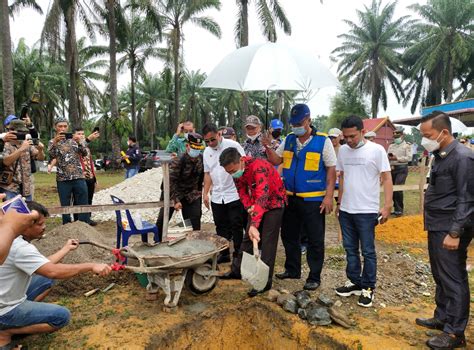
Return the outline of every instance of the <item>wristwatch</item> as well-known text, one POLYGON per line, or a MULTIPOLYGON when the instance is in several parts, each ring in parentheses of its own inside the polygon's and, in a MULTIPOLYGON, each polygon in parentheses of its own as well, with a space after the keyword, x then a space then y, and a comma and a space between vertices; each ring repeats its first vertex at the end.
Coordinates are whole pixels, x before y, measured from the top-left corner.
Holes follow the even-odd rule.
POLYGON ((448 233, 450 237, 455 239, 460 238, 460 234, 459 232, 451 231, 449 232, 448 233))

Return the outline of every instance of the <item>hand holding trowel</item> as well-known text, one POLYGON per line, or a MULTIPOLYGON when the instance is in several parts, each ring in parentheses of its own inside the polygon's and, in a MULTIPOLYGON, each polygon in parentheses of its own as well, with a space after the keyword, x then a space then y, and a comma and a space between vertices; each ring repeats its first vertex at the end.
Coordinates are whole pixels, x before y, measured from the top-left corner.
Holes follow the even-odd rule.
POLYGON ((269 268, 262 260, 261 262, 258 246, 259 236, 259 232, 255 227, 251 226, 249 230, 249 236, 253 243, 253 255, 248 254, 247 252, 243 252, 241 267, 241 273, 242 279, 252 285, 253 288, 257 290, 263 290, 268 282, 269 272, 269 268))

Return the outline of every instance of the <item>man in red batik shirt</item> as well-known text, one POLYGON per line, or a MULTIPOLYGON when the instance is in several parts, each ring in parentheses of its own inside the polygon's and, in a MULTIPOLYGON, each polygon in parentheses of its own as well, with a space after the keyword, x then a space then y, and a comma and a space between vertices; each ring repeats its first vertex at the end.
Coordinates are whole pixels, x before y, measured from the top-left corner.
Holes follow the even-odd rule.
POLYGON ((280 176, 272 164, 265 160, 242 156, 235 148, 228 148, 221 153, 219 160, 220 164, 234 179, 241 202, 249 214, 248 224, 239 255, 232 263, 231 271, 220 277, 224 279, 240 279, 240 267, 243 251, 253 254, 253 241, 261 242, 261 260, 269 266, 269 277, 266 287, 261 290, 252 289, 247 294, 252 297, 271 289, 272 283, 272 278, 283 211, 286 200, 286 192, 280 176))

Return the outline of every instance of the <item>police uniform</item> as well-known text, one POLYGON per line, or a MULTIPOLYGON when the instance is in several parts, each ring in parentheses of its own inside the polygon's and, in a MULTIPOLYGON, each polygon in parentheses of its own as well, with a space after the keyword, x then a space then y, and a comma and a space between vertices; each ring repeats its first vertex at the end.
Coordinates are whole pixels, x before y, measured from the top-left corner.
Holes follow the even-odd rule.
MULTIPOLYGON (((392 180, 394 185, 401 185, 405 184, 408 173, 408 164, 412 159, 412 146, 404 140, 399 144, 394 143, 390 144, 387 152, 392 154, 398 159, 394 161, 390 160, 392 180)), ((403 191, 394 191, 393 193, 394 213, 397 215, 402 215, 404 210, 403 195, 403 191)))

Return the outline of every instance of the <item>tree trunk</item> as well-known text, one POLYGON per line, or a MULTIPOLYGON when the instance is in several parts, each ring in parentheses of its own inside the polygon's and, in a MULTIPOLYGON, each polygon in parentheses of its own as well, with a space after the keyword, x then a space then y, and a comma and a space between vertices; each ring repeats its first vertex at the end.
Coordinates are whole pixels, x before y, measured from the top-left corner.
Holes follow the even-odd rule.
POLYGON ((138 139, 137 134, 138 136, 137 127, 136 107, 135 88, 135 62, 133 62, 130 68, 131 78, 131 113, 132 121, 133 133, 134 137, 138 139))
POLYGON ((116 38, 115 15, 115 5, 114 7, 115 0, 107 0, 108 19, 109 39, 110 75, 110 91, 111 109, 112 153, 114 164, 117 168, 120 163, 120 154, 121 148, 120 137, 117 132, 115 125, 115 122, 119 117, 117 95, 117 75, 116 52, 116 38))
POLYGON ((15 113, 14 90, 13 73, 12 50, 11 45, 10 28, 9 15, 8 0, 3 0, 0 8, 2 23, 2 32, 1 36, 2 48, 2 80, 3 104, 5 117, 15 113))
MULTIPOLYGON (((249 36, 248 13, 248 0, 241 0, 242 14, 241 32, 240 41, 240 47, 245 47, 249 45, 249 36)), ((242 101, 241 117, 242 125, 242 129, 245 135, 245 130, 244 126, 245 124, 245 120, 249 113, 249 106, 248 95, 245 91, 241 93, 242 101)))
POLYGON ((69 87, 69 121, 73 128, 80 126, 80 119, 78 110, 77 91, 77 68, 78 64, 77 57, 77 46, 75 22, 75 14, 76 10, 73 2, 67 9, 65 14, 66 32, 65 44, 66 62, 66 69, 68 73, 70 82, 69 87))
POLYGON ((448 72, 447 91, 446 102, 452 102, 453 92, 454 69, 451 57, 449 55, 448 62, 448 72))
POLYGON ((179 24, 175 26, 175 36, 173 40, 174 41, 173 46, 174 75, 174 115, 173 126, 175 127, 179 123, 180 113, 180 105, 179 101, 180 93, 179 79, 180 71, 179 63, 180 45, 180 28, 179 24))

